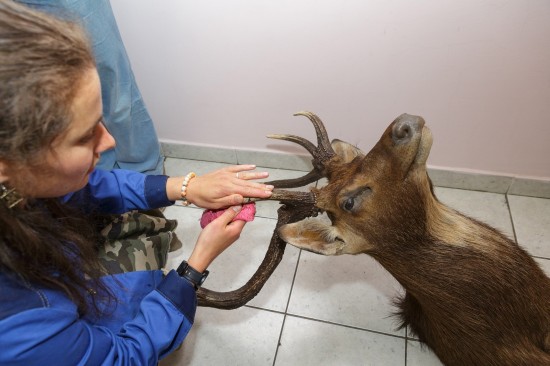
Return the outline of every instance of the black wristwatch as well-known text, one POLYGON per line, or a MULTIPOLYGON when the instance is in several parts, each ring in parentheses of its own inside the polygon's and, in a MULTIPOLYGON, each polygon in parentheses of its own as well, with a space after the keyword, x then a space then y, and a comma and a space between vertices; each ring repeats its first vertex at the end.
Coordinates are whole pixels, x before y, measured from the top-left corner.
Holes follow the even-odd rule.
POLYGON ((203 284, 209 273, 208 269, 202 273, 196 270, 192 267, 185 261, 183 261, 176 270, 178 274, 182 277, 186 279, 194 285, 195 289, 198 289, 203 284))

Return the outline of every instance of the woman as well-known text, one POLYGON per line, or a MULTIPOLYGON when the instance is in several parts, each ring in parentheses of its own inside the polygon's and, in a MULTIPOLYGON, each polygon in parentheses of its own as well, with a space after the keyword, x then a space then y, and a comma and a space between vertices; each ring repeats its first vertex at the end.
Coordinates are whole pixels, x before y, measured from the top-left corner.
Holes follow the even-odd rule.
POLYGON ((103 153, 97 167, 101 169, 110 170, 117 168, 138 171, 150 174, 163 174, 164 160, 153 121, 146 106, 134 76, 128 56, 109 0, 86 0, 82 1, 54 0, 15 0, 17 2, 58 17, 73 18, 81 24, 86 31, 91 42, 102 87, 103 113, 108 130, 115 138, 117 142, 116 149, 112 149, 103 153))
POLYGON ((254 166, 244 165, 232 167, 194 178, 192 173, 182 177, 150 176, 124 170, 106 171, 94 169, 101 153, 114 147, 115 142, 103 124, 100 85, 92 54, 85 35, 76 25, 51 18, 6 0, 0 0, 0 227, 0 364, 20 365, 43 364, 69 365, 84 364, 155 364, 183 341, 192 324, 196 306, 196 289, 204 280, 209 264, 237 239, 244 226, 244 221, 232 221, 237 214, 244 196, 266 198, 271 194, 272 187, 248 181, 266 177, 267 173, 252 172, 254 166), (152 209, 172 204, 177 198, 210 209, 234 206, 202 230, 190 258, 176 272, 142 271, 105 276, 97 257, 97 234, 84 213, 120 213, 134 209, 152 209))

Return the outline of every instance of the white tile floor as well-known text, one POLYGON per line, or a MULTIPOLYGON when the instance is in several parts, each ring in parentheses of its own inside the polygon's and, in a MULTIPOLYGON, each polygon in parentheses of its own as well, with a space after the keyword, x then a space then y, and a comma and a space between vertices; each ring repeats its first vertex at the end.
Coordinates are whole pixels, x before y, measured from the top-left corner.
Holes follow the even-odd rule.
MULTIPOLYGON (((369 365, 424 366, 441 365, 437 358, 404 332, 395 330, 396 321, 392 316, 391 299, 402 291, 397 281, 376 262, 367 255, 326 257, 299 250, 288 245, 282 262, 257 297, 244 307, 230 311, 199 307, 194 326, 181 348, 161 362, 161 366, 188 365, 250 365, 254 366, 319 365, 369 365)), ((533 255, 550 276, 550 199, 543 199, 436 187, 438 198, 450 206, 488 223, 513 237, 533 255)), ((275 225, 277 202, 258 202, 256 220, 246 226, 239 241, 222 254, 210 268, 211 274, 204 286, 213 290, 226 291, 238 288, 248 280, 263 259, 275 225)), ((165 216, 179 220, 178 235, 185 246, 170 258, 170 265, 175 267, 183 259, 187 258, 200 231, 199 220, 203 210, 192 207, 174 206, 166 209, 165 216)), ((166 169, 169 175, 183 175, 190 171, 202 174, 222 167, 226 164, 167 158, 166 169)), ((270 172, 270 179, 292 178, 304 174, 296 171, 258 168, 270 172)))

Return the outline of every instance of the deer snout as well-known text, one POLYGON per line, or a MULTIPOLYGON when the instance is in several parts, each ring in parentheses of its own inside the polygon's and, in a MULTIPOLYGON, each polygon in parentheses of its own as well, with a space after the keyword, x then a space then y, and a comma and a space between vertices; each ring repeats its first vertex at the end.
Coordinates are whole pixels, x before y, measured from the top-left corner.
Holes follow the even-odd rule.
POLYGON ((394 142, 399 144, 406 143, 412 139, 416 134, 421 133, 423 127, 425 122, 421 117, 407 114, 403 114, 394 121, 392 129, 392 138, 394 142))

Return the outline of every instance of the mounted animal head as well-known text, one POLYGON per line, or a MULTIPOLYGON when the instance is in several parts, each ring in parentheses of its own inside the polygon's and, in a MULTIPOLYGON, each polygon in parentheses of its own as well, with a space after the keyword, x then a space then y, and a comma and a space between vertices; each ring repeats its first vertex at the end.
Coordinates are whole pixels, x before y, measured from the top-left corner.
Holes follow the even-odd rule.
POLYGON ((325 172, 329 184, 319 189, 313 189, 318 209, 327 213, 330 221, 313 218, 307 218, 299 222, 282 226, 279 231, 280 236, 287 242, 300 248, 325 255, 371 253, 383 249, 385 244, 411 240, 426 234, 426 208, 433 203, 432 186, 426 171, 426 163, 432 143, 432 136, 421 117, 403 114, 392 122, 372 150, 366 155, 357 148, 339 140, 334 140, 331 144, 336 156, 325 163, 325 172))

